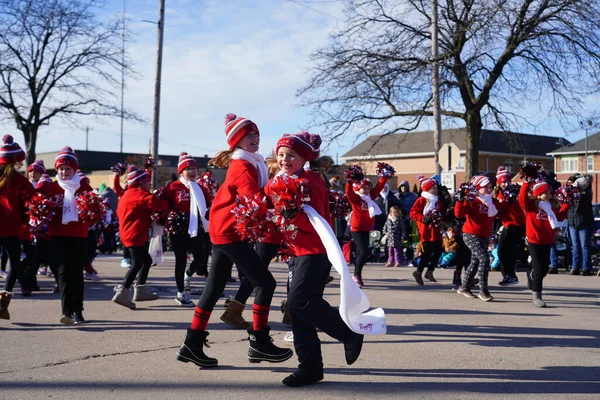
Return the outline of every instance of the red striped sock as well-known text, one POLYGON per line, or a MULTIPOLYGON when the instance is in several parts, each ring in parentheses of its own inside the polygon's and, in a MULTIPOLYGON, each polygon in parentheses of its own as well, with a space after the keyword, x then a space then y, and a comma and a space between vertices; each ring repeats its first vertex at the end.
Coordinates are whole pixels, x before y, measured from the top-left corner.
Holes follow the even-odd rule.
POLYGON ((210 317, 211 315, 211 311, 206 311, 196 306, 193 319, 191 325, 191 330, 205 331, 210 317))
POLYGON ((253 304, 253 330, 260 330, 268 325, 268 319, 270 308, 270 306, 265 306, 253 304))

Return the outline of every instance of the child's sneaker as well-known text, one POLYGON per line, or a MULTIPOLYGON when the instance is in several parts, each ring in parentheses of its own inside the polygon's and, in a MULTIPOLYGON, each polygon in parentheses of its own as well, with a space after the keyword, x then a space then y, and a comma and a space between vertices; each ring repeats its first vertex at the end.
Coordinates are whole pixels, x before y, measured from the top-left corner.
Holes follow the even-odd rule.
POLYGON ((125 259, 127 258, 123 259, 122 258, 121 264, 120 262, 121 267, 125 268, 129 268, 131 267, 131 263, 130 259, 125 259))
POLYGON ((457 294, 460 294, 468 298, 476 298, 476 297, 469 289, 465 289, 459 288, 458 287, 457 294))
POLYGON ((400 263, 396 263, 395 265, 394 263, 394 267, 401 267, 401 264, 400 263))
POLYGON ((175 299, 176 302, 182 306, 189 307, 193 307, 195 303, 191 300, 186 292, 183 293, 178 293, 175 299))
POLYGON ((47 273, 47 267, 45 266, 43 266, 39 268, 37 272, 37 275, 46 275, 47 273))
POLYGON ((389 267, 393 267, 394 264, 390 262, 389 262, 385 264, 384 267, 389 268, 389 267))
POLYGON ((6 279, 6 278, 8 274, 4 271, 0 270, 0 278, 6 279))
POLYGON ((289 331, 284 335, 283 340, 287 342, 293 342, 294 340, 294 336, 293 332, 289 331))

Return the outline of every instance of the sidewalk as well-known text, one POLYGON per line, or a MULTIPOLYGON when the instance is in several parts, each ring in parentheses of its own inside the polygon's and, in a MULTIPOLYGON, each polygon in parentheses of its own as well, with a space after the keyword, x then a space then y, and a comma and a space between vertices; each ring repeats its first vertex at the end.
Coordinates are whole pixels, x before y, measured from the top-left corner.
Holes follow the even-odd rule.
MULTIPOLYGON (((276 399, 280 400, 309 399, 600 399, 600 278, 553 274, 546 278, 544 298, 548 305, 546 309, 533 308, 523 272, 520 285, 506 288, 499 287, 500 273, 490 272, 490 291, 496 300, 489 303, 463 297, 451 291, 452 270, 436 270, 438 282, 419 287, 413 281, 411 268, 384 268, 380 263, 365 266, 365 290, 373 307, 384 307, 387 317, 388 335, 366 337, 362 355, 353 366, 345 365, 342 345, 321 334, 325 366, 325 380, 313 386, 294 389, 281 385, 281 380, 296 368, 296 357, 281 364, 249 364, 246 359, 247 333, 230 328, 219 320, 224 299, 219 300, 209 324, 211 347, 205 351, 220 361, 217 369, 202 369, 175 361, 175 352, 183 340, 193 314, 193 308, 183 308, 174 302, 173 257, 167 257, 165 264, 152 268, 148 284, 160 290, 161 300, 139 303, 134 312, 110 302, 114 285, 121 281, 125 272, 117 257, 101 257, 94 264, 104 281, 86 283, 85 316, 88 322, 78 326, 62 326, 57 322, 61 312, 59 295, 51 293, 52 279, 44 277, 39 280, 43 291, 24 299, 17 292, 10 306, 11 321, 0 321, 0 399, 46 399, 50 397, 65 399, 276 399)), ((280 262, 270 266, 278 283, 270 318, 274 340, 278 346, 292 346, 281 339, 290 328, 280 324, 279 302, 285 297, 286 266, 280 262)), ((326 288, 327 300, 338 305, 339 287, 336 280, 326 288)), ((238 288, 237 283, 228 285, 225 293, 233 295, 238 288)), ((194 283, 201 288, 205 278, 196 278, 194 283)), ((251 320, 251 310, 247 309, 244 317, 251 320)))

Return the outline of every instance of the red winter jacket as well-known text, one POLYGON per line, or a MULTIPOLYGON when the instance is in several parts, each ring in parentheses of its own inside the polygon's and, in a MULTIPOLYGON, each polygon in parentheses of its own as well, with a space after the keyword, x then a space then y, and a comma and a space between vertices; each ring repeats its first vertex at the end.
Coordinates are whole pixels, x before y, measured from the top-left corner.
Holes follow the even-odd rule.
MULTIPOLYGON (((46 194, 57 205, 54 211, 54 215, 48 227, 48 232, 49 236, 71 237, 84 238, 88 237, 88 224, 78 221, 73 221, 66 224, 62 224, 62 210, 64 198, 64 191, 60 186, 57 181, 43 185, 39 190, 39 191, 46 194)), ((89 184, 81 182, 79 189, 75 193, 75 197, 85 192, 92 191, 94 190, 89 184)))
MULTIPOLYGON (((352 212, 350 224, 351 230, 353 232, 360 232, 369 231, 373 229, 375 221, 374 217, 370 216, 366 202, 363 202, 360 196, 354 191, 350 182, 346 183, 346 194, 352 208, 352 212)), ((370 192, 370 196, 372 200, 375 200, 383 189, 388 180, 386 177, 381 177, 376 185, 370 192)), ((381 211, 385 213, 386 209, 381 211)))
POLYGON ((498 195, 498 199, 500 203, 504 208, 501 213, 499 212, 498 218, 500 218, 503 226, 507 227, 518 226, 525 226, 525 214, 521 206, 518 201, 514 201, 511 203, 507 203, 503 201, 503 195, 501 191, 498 195))
MULTIPOLYGON (((530 197, 528 193, 529 185, 527 182, 523 182, 519 194, 519 203, 525 212, 526 222, 526 236, 529 243, 546 245, 550 245, 554 242, 556 235, 554 229, 552 228, 548 219, 548 214, 543 211, 536 206, 535 200, 530 197)), ((558 221, 562 221, 567 217, 569 206, 568 204, 564 204, 559 208, 553 206, 553 210, 558 221)))
POLYGON ((210 210, 210 219, 209 232, 212 244, 227 244, 241 241, 241 238, 235 229, 235 217, 231 211, 235 206, 235 201, 238 196, 248 195, 250 196, 260 192, 258 181, 258 172, 255 166, 245 160, 235 159, 231 161, 226 175, 225 180, 218 190, 210 210))
MULTIPOLYGON (((35 193, 31 183, 20 173, 15 170, 10 181, 7 185, 0 189, 0 237, 18 237, 25 218, 25 208, 24 204, 27 199, 35 193)), ((6 168, 12 168, 12 166, 7 165, 6 168)))
MULTIPOLYGON (((190 190, 179 180, 177 180, 164 187, 160 192, 159 197, 167 201, 173 210, 181 211, 189 215, 190 209, 190 190)), ((205 199, 207 207, 210 207, 210 197, 208 191, 203 186, 199 186, 201 189, 205 199)))
MULTIPOLYGON (((428 200, 424 196, 418 197, 410 211, 410 218, 417 222, 419 237, 421 242, 425 242, 442 241, 441 228, 432 224, 427 225, 423 221, 424 217, 423 212, 428 200)), ((446 212, 445 208, 441 201, 438 199, 436 206, 442 216, 444 216, 446 212)))
POLYGON ((150 217, 152 213, 163 211, 169 209, 169 203, 146 191, 138 187, 134 188, 128 188, 124 193, 118 204, 117 211, 117 215, 120 226, 120 238, 122 243, 127 247, 140 247, 145 245, 149 239, 149 233, 151 221, 150 217))
POLYGON ((463 233, 474 235, 488 239, 491 233, 494 220, 501 212, 503 208, 497 200, 493 199, 494 204, 498 210, 498 214, 492 218, 487 216, 488 207, 482 203, 480 199, 476 198, 473 202, 462 201, 462 202, 457 201, 455 205, 455 216, 458 218, 466 218, 466 222, 463 226, 463 233))
MULTIPOLYGON (((294 255, 299 256, 326 254, 325 248, 320 238, 310 222, 307 215, 303 211, 299 211, 298 214, 290 223, 297 227, 297 231, 293 240, 291 238, 292 232, 283 234, 284 241, 294 255)), ((310 201, 307 203, 314 208, 318 214, 322 216, 331 226, 332 220, 330 213, 329 199, 326 187, 324 181, 318 173, 302 169, 298 174, 298 178, 307 179, 310 196, 310 201)), ((269 184, 265 188, 267 195, 270 195, 269 184)))

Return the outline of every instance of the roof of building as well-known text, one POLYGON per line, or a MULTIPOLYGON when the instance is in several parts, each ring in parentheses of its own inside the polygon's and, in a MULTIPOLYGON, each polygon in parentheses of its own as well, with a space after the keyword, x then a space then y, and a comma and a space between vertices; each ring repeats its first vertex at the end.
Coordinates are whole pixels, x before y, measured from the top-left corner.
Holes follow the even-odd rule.
MULTIPOLYGON (((397 157, 401 155, 406 156, 426 156, 433 155, 433 131, 413 132, 370 136, 342 156, 345 160, 366 156, 381 156, 388 155, 397 157)), ((546 157, 549 152, 559 147, 558 139, 570 144, 566 139, 549 136, 487 130, 483 129, 481 137, 480 146, 480 152, 511 154, 542 157, 546 157)), ((446 129, 441 132, 441 143, 453 143, 462 151, 466 151, 466 127, 457 129, 446 129)))
MULTIPOLYGON (((582 154, 586 151, 585 146, 585 137, 583 139, 563 147, 554 150, 548 153, 549 155, 560 154, 582 154)), ((595 153, 600 152, 600 132, 588 136, 587 142, 588 153, 595 153)))

